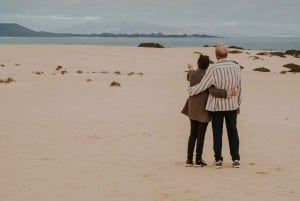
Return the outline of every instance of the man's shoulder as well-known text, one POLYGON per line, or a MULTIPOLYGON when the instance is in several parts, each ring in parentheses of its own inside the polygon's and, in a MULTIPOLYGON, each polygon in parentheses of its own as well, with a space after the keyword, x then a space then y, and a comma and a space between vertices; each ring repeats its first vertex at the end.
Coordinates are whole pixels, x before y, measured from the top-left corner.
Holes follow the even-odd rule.
POLYGON ((214 64, 209 67, 211 68, 209 69, 214 70, 222 68, 231 67, 236 67, 240 68, 239 64, 236 61, 227 59, 226 60, 224 59, 219 61, 218 61, 214 64))

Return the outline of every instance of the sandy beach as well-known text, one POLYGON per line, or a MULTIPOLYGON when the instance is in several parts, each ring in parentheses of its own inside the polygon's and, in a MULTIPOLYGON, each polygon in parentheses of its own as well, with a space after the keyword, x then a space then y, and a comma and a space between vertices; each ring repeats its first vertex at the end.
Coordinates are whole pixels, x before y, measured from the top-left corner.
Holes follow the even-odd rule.
POLYGON ((216 61, 213 47, 185 48, 165 48, 161 49, 130 47, 106 46, 39 45, 0 45, 0 80, 13 79, 11 83, 0 83, 0 161, 0 201, 221 201, 296 201, 300 200, 300 123, 300 74, 289 73, 281 74, 288 69, 282 66, 291 62, 300 65, 300 59, 289 55, 284 58, 270 55, 256 55, 264 50, 243 50, 238 54, 230 54, 229 58, 235 60, 244 68, 242 72, 242 98, 241 113, 238 117, 238 125, 240 140, 241 168, 237 169, 232 168, 227 137, 224 129, 223 143, 224 167, 220 170, 213 167, 212 131, 210 124, 206 135, 203 158, 209 165, 203 168, 188 168, 184 167, 189 129, 189 119, 180 113, 187 97, 186 63, 196 64, 199 52, 209 55, 211 60, 216 61), (258 72, 252 70, 259 67, 267 68, 272 72, 258 72), (119 83, 121 86, 110 86, 112 82, 119 83))

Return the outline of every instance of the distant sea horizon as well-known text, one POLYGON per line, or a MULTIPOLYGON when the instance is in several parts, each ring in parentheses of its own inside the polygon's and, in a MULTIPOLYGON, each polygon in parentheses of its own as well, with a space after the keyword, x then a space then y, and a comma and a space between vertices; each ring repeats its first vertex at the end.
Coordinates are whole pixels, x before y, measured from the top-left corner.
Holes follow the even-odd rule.
POLYGON ((214 38, 206 37, 167 38, 139 37, 0 37, 0 44, 9 44, 20 45, 24 44, 55 45, 87 45, 122 46, 137 46, 141 43, 148 42, 152 42, 159 43, 168 48, 189 47, 201 47, 206 45, 213 46, 223 41, 227 46, 236 46, 241 47, 245 49, 264 50, 272 50, 283 51, 292 49, 296 50, 300 50, 300 37, 218 37, 214 38))

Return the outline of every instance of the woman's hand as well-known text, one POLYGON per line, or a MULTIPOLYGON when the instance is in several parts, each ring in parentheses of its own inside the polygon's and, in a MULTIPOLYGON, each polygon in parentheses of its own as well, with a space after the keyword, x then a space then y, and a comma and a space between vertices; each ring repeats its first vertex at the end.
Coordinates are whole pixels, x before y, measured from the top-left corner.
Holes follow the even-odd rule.
POLYGON ((232 88, 234 89, 231 89, 231 96, 236 96, 237 94, 237 93, 236 89, 232 88))
POLYGON ((189 69, 187 70, 192 70, 193 69, 193 65, 188 63, 187 68, 189 69))

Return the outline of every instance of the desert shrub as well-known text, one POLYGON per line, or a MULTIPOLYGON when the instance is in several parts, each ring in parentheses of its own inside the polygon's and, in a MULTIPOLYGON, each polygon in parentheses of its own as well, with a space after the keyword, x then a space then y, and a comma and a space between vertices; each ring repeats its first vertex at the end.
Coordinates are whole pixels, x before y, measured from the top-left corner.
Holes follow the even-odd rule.
POLYGON ((230 50, 229 53, 234 54, 239 54, 244 52, 237 50, 236 50, 230 50))
POLYGON ((254 60, 263 60, 263 59, 257 56, 249 56, 249 58, 252 58, 254 60))
POLYGON ((253 71, 266 72, 270 72, 270 70, 264 67, 261 67, 253 69, 253 71))
POLYGON ((291 70, 287 71, 289 72, 300 72, 300 65, 299 65, 292 63, 288 63, 290 64, 286 64, 283 66, 291 70))
POLYGON ((255 55, 258 55, 262 56, 269 55, 269 53, 267 52, 260 52, 255 55))
POLYGON ((4 80, 0 79, 0 83, 2 83, 7 84, 12 82, 16 82, 17 81, 9 77, 5 80, 4 78, 4 80))
POLYGON ((166 48, 164 46, 158 43, 154 43, 150 42, 151 43, 140 43, 138 47, 144 47, 159 48, 166 48))
POLYGON ((120 87, 122 85, 118 82, 114 81, 110 84, 110 87, 120 87))
POLYGON ((270 55, 273 56, 280 56, 278 57, 286 58, 285 53, 283 52, 270 52, 270 55))
POLYGON ((300 50, 287 50, 285 53, 285 54, 293 56, 297 58, 299 58, 300 56, 300 50))
POLYGON ((240 50, 244 50, 244 48, 236 46, 229 46, 229 48, 240 49, 240 50))
POLYGON ((62 69, 62 65, 61 67, 60 65, 56 67, 56 71, 58 71, 62 69))

